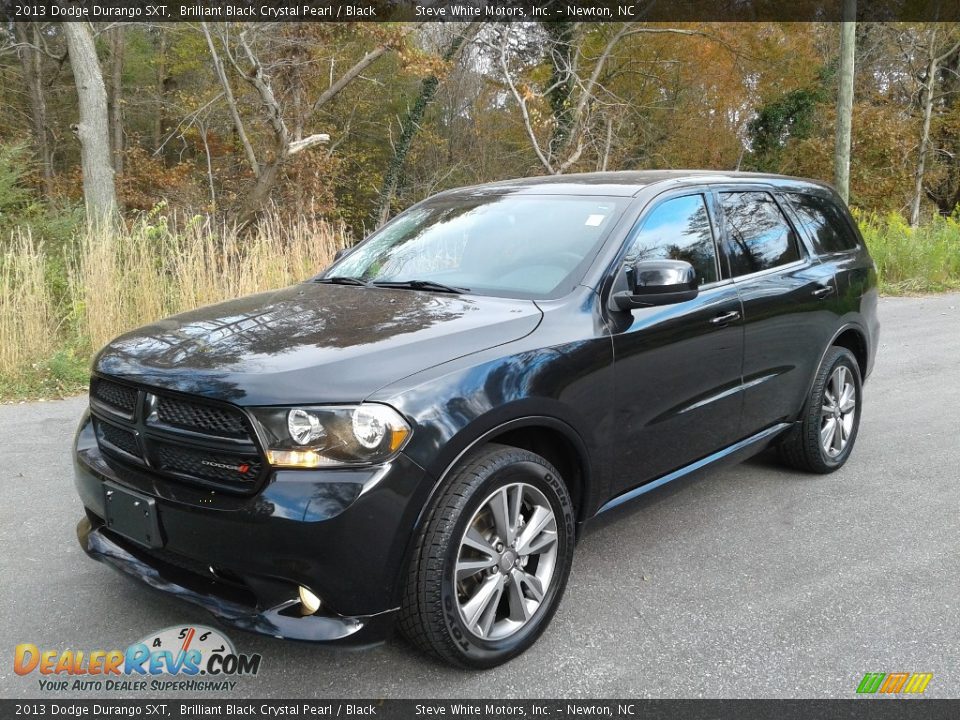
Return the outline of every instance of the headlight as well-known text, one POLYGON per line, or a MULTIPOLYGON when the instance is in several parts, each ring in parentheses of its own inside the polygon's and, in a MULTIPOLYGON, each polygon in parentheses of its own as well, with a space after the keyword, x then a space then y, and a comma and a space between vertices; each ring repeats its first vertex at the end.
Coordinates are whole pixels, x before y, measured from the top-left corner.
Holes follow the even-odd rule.
POLYGON ((411 433, 409 425, 401 415, 389 406, 371 403, 353 406, 275 407, 250 409, 263 431, 267 447, 267 459, 273 466, 307 468, 375 464, 391 459, 403 448, 411 433))

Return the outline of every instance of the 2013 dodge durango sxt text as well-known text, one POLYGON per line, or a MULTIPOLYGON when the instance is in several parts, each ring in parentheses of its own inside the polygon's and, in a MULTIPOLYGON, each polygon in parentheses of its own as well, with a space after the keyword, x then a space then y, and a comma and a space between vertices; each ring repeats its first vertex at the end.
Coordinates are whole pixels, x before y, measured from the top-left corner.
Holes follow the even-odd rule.
POLYGON ((76 437, 76 484, 87 513, 77 530, 85 552, 158 588, 205 607, 227 623, 271 635, 328 642, 366 643, 384 638, 395 624, 412 643, 452 663, 481 668, 504 662, 529 647, 546 627, 565 588, 579 525, 599 513, 681 476, 743 458, 775 443, 786 461, 803 470, 825 473, 843 466, 856 442, 864 381, 877 348, 876 271, 851 216, 833 190, 815 182, 761 175, 674 171, 597 174, 521 180, 445 192, 410 208, 306 283, 189 312, 126 334, 104 348, 94 362, 89 408, 76 437))

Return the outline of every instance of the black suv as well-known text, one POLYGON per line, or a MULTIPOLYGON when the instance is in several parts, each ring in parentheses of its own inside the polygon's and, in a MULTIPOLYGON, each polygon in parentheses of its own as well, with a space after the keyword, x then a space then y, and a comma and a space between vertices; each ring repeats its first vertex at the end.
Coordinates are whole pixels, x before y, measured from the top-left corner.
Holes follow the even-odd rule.
POLYGON ((415 205, 341 257, 323 274, 301 284, 193 311, 127 333, 103 349, 94 362, 89 411, 76 435, 76 484, 87 513, 77 530, 86 553, 244 629, 302 640, 363 644, 383 639, 395 624, 414 645, 462 666, 490 667, 521 653, 544 631, 563 594, 579 527, 594 516, 682 476, 739 460, 775 444, 788 464, 823 474, 843 466, 854 447, 862 404, 862 382, 873 366, 878 337, 876 271, 855 224, 836 192, 821 183, 768 175, 675 171, 607 173, 518 180, 445 192, 415 205))

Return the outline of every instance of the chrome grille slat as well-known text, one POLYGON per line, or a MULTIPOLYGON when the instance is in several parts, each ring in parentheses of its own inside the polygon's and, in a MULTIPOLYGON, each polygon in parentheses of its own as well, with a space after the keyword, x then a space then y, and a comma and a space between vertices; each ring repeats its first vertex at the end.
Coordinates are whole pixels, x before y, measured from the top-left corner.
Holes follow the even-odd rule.
POLYGON ((176 480, 243 493, 253 492, 264 474, 266 464, 255 437, 243 412, 233 407, 181 396, 159 390, 116 382, 98 376, 92 380, 90 395, 98 444, 107 458, 135 464, 142 469, 176 480))

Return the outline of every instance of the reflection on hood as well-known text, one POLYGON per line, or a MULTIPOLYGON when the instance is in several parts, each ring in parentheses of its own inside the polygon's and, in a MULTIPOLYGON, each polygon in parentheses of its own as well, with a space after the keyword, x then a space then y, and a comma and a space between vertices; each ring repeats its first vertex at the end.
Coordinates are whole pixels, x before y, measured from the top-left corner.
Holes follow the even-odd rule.
POLYGON ((520 338, 535 329, 542 314, 532 301, 449 295, 435 293, 306 283, 274 292, 257 294, 178 315, 125 334, 108 345, 95 360, 95 371, 153 385, 247 404, 357 402, 381 386, 441 363, 520 338))

